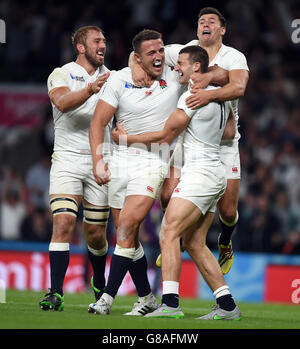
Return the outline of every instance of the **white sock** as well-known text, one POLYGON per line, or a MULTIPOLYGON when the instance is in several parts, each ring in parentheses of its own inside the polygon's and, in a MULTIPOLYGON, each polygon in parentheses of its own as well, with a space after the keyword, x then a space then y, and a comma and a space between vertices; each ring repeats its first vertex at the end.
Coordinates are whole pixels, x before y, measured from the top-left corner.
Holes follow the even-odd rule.
POLYGON ((173 281, 163 281, 163 295, 168 294, 179 294, 179 282, 173 281))
POLYGON ((106 254, 107 254, 108 248, 108 243, 106 240, 106 244, 102 249, 98 250, 91 248, 88 244, 87 247, 88 249, 93 255, 98 256, 102 256, 106 254))
POLYGON ((140 259, 144 256, 144 250, 142 244, 140 243, 139 247, 136 249, 134 254, 133 261, 134 262, 140 259))
POLYGON ((229 287, 227 285, 223 285, 225 286, 222 286, 213 292, 213 296, 214 295, 216 299, 222 296, 224 296, 230 294, 229 287))
POLYGON ((55 242, 51 242, 49 245, 49 251, 69 251, 70 247, 70 244, 69 243, 55 242))

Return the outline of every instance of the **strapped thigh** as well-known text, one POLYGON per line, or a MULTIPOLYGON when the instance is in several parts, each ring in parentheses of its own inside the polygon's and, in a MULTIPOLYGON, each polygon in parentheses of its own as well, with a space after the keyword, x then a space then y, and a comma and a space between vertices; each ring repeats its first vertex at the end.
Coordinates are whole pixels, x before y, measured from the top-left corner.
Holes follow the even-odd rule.
POLYGON ((104 207, 94 206, 84 204, 83 209, 84 221, 88 224, 102 225, 106 225, 108 221, 109 215, 109 206, 102 206, 104 207))
POLYGON ((64 214, 68 214, 77 217, 78 213, 78 204, 75 199, 74 199, 70 197, 56 197, 50 200, 50 207, 53 215, 64 214))

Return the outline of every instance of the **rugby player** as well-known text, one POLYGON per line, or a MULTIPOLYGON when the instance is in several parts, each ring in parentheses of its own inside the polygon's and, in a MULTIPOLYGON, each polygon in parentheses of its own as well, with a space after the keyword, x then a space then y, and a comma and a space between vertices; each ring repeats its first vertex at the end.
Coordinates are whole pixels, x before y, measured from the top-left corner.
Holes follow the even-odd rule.
MULTIPOLYGON (((70 244, 77 217, 80 204, 83 203, 84 229, 89 255, 94 275, 91 281, 96 299, 100 299, 105 283, 104 276, 108 246, 106 238, 106 227, 109 215, 108 196, 107 185, 99 187, 94 179, 91 153, 89 142, 89 127, 101 89, 110 74, 104 63, 106 48, 106 41, 102 29, 96 26, 88 26, 77 29, 72 38, 72 42, 77 55, 76 61, 68 63, 59 68, 55 68, 48 78, 48 89, 53 111, 55 134, 54 149, 50 174, 50 204, 53 216, 53 231, 49 249, 51 289, 39 303, 40 309, 60 311, 64 309, 63 283, 69 262, 70 244)), ((110 124, 105 129, 105 143, 110 144, 110 124)), ((104 156, 107 162, 110 149, 105 149, 104 156)))

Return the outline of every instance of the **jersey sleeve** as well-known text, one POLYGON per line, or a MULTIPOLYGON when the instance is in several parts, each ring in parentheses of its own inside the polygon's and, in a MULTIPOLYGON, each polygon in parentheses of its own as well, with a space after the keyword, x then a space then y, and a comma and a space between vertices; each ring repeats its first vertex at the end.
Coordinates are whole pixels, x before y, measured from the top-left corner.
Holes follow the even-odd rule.
POLYGON ((222 62, 219 66, 224 69, 229 71, 234 70, 245 70, 249 71, 249 69, 246 58, 244 54, 237 50, 233 49, 233 50, 228 51, 223 58, 222 62))
POLYGON ((165 64, 171 67, 175 67, 176 63, 177 65, 178 56, 180 51, 184 46, 185 45, 177 44, 171 44, 173 45, 169 45, 165 46, 165 64))
POLYGON ((67 73, 62 69, 61 68, 57 68, 53 70, 53 71, 49 76, 47 82, 48 92, 49 94, 51 90, 55 88, 62 87, 69 87, 69 81, 67 73))
POLYGON ((109 78, 106 83, 103 87, 102 92, 100 96, 100 99, 109 104, 113 107, 116 108, 118 107, 120 98, 120 92, 119 94, 121 83, 119 79, 118 80, 118 75, 114 72, 109 78))
POLYGON ((176 44, 166 45, 165 48, 165 64, 174 68, 177 63, 178 58, 180 50, 185 47, 188 46, 195 45, 199 45, 199 43, 197 40, 193 40, 184 45, 180 44, 176 44))
POLYGON ((188 92, 183 93, 179 99, 178 103, 177 104, 177 108, 183 110, 189 118, 192 118, 194 114, 195 114, 197 110, 193 110, 187 107, 185 102, 187 98, 192 94, 188 91, 188 92))

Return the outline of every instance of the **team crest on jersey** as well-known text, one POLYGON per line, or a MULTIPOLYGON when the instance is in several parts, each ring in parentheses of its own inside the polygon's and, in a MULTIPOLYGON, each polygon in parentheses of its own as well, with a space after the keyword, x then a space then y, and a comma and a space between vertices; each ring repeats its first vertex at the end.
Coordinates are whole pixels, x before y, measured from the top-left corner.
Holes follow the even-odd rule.
POLYGON ((85 82, 84 78, 82 77, 84 76, 75 76, 70 73, 70 76, 72 80, 80 81, 81 82, 85 82))
POLYGON ((168 87, 167 84, 167 82, 165 80, 161 79, 160 78, 159 83, 160 87, 163 89, 168 87))

